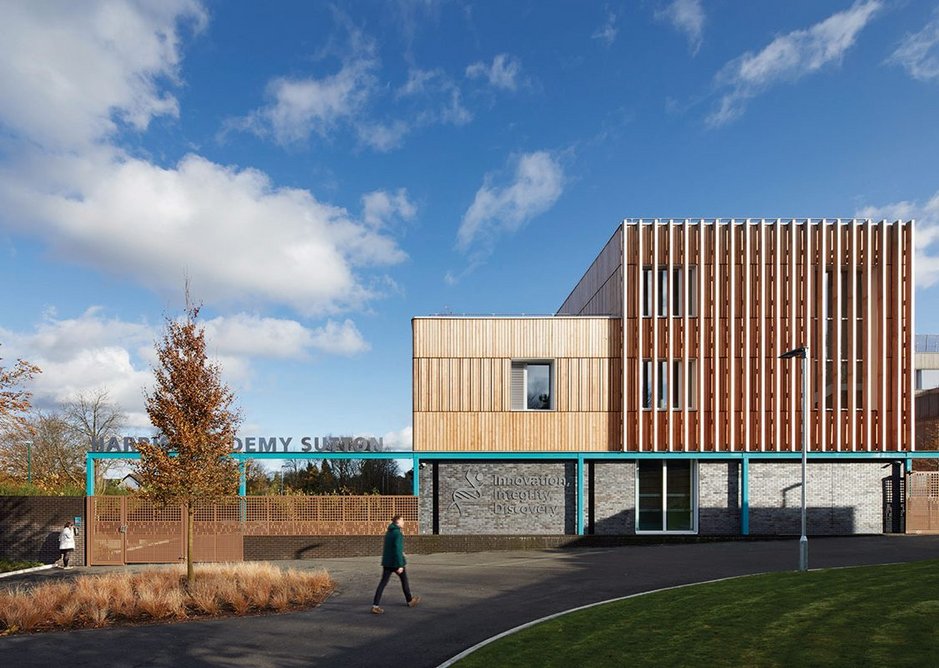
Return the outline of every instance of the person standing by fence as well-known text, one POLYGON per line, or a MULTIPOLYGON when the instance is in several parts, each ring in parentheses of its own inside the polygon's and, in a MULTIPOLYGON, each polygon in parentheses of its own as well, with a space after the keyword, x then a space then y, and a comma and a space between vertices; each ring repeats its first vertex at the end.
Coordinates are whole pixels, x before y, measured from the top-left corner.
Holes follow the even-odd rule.
POLYGON ((66 521, 64 527, 60 533, 59 538, 59 547, 61 558, 61 567, 66 569, 70 568, 69 564, 69 560, 75 548, 75 531, 71 521, 66 521))
POLYGON ((404 595, 409 607, 414 607, 421 602, 421 596, 412 596, 406 570, 406 559, 403 549, 404 540, 403 535, 404 520, 401 515, 394 515, 385 535, 382 559, 383 574, 374 596, 371 612, 376 615, 384 612, 380 605, 381 597, 392 573, 397 574, 401 582, 404 595))

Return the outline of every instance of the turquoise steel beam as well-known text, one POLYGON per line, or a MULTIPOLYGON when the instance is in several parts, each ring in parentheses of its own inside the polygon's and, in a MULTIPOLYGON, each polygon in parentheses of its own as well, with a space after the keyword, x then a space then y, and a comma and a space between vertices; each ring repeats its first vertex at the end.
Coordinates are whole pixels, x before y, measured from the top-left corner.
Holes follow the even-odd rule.
POLYGON ((578 455, 577 460, 577 535, 584 535, 584 455, 578 455))
POLYGON ((414 454, 412 460, 412 492, 413 496, 419 496, 420 490, 420 482, 419 478, 420 464, 420 457, 416 454, 414 454))
POLYGON ((95 459, 92 455, 92 453, 86 453, 86 496, 94 496, 95 488, 95 459))
POLYGON ((743 457, 741 467, 741 534, 745 536, 749 535, 749 457, 743 457))
POLYGON ((247 494, 246 483, 247 483, 246 476, 246 469, 247 463, 244 461, 238 461, 239 475, 239 488, 238 495, 241 497, 245 497, 247 494))

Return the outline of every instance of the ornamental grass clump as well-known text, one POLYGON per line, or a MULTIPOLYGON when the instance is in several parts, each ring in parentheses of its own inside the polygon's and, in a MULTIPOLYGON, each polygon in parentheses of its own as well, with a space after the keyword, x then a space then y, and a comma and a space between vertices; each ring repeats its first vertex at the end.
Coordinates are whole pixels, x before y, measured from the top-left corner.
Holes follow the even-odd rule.
POLYGON ((80 576, 74 579, 0 591, 0 634, 88 627, 101 627, 124 623, 180 621, 185 619, 288 611, 320 604, 333 592, 334 584, 325 571, 306 571, 279 568, 270 564, 243 563, 237 564, 200 565, 197 570, 198 578, 190 585, 183 567, 155 568, 137 572, 113 572, 108 574, 80 576))

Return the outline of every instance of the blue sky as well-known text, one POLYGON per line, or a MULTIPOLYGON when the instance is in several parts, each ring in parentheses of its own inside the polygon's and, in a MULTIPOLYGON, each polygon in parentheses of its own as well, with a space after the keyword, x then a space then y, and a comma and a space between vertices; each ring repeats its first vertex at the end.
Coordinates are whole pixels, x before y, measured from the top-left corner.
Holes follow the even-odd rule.
POLYGON ((3 358, 26 357, 45 369, 33 388, 37 405, 46 407, 93 389, 106 389, 128 411, 133 427, 146 427, 142 397, 163 315, 179 313, 186 276, 203 308, 211 346, 244 410, 246 433, 278 435, 375 434, 402 448, 411 445, 410 317, 430 313, 553 313, 624 217, 901 217, 918 219, 917 332, 938 332, 936 240, 939 236, 939 2, 889 0, 753 2, 658 0, 630 2, 458 2, 411 0, 384 3, 119 1, 5 3, 0 12, 0 337, 3 358))

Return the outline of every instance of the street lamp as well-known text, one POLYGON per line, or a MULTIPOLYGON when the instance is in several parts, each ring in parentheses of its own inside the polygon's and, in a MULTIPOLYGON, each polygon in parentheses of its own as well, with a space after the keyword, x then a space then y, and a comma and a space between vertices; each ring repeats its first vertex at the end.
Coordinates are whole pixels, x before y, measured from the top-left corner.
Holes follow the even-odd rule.
POLYGON ((808 393, 807 386, 808 379, 807 368, 809 353, 806 345, 789 351, 781 355, 779 359, 787 359, 798 358, 802 360, 802 398, 803 402, 802 421, 802 472, 801 495, 801 534, 799 548, 799 571, 803 572, 808 570, 808 542, 806 532, 806 480, 807 458, 808 393))
POLYGON ((27 450, 27 483, 30 484, 32 483, 31 466, 31 449, 33 444, 33 440, 27 440, 23 442, 25 443, 27 450))

